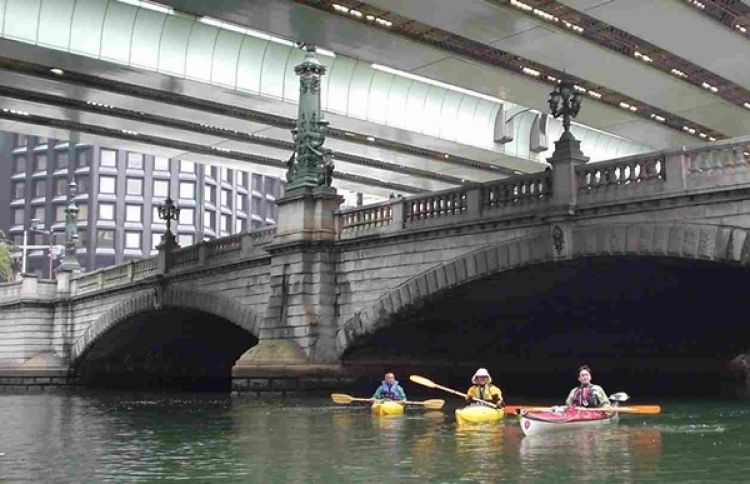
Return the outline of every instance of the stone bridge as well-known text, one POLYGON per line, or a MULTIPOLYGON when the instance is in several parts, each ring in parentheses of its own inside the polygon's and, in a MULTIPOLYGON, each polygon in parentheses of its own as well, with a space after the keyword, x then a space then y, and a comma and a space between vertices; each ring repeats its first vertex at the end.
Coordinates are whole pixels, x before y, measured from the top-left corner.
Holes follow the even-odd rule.
POLYGON ((287 193, 280 203, 279 225, 275 228, 240 234, 158 254, 153 257, 78 275, 60 273, 56 282, 25 275, 22 281, 0 286, 0 385, 51 385, 78 382, 83 374, 127 371, 114 363, 160 328, 161 348, 200 325, 207 327, 196 339, 209 341, 215 351, 225 352, 222 369, 231 370, 233 388, 240 391, 298 389, 346 378, 341 359, 391 325, 408 324, 405 316, 457 289, 521 268, 601 257, 647 257, 689 260, 744 268, 750 261, 750 136, 696 148, 668 150, 592 164, 579 155, 552 157, 554 169, 531 174, 339 211, 340 199, 332 189, 322 188, 287 193), (189 315, 184 326, 167 324, 174 311, 189 315))

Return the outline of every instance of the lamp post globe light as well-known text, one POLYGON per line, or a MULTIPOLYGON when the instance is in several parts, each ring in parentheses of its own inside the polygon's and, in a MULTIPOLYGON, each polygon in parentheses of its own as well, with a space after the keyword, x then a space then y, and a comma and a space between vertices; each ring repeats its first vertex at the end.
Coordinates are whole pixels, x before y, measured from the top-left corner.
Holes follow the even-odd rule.
POLYGON ((563 117, 563 124, 564 132, 561 138, 574 138, 570 132, 570 126, 571 118, 575 118, 580 111, 582 99, 580 92, 576 91, 574 87, 574 83, 568 79, 563 79, 550 94, 548 102, 551 113, 554 118, 563 117))
POLYGON ((171 221, 173 220, 177 221, 179 217, 180 208, 176 206, 170 197, 167 197, 164 204, 160 204, 157 208, 159 219, 166 221, 166 230, 161 239, 160 243, 156 248, 160 250, 169 250, 179 248, 179 245, 176 241, 175 236, 171 230, 171 221))

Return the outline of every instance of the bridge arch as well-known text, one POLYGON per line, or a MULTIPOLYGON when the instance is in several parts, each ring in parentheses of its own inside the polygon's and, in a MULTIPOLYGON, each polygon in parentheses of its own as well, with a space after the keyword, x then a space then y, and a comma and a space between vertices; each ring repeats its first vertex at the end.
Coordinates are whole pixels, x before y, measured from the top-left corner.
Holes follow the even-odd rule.
POLYGON ((679 258, 700 261, 713 261, 745 266, 750 263, 750 239, 747 228, 724 225, 678 223, 643 223, 578 226, 553 223, 548 227, 532 234, 515 239, 483 247, 431 268, 407 280, 383 295, 369 307, 358 312, 343 324, 337 332, 336 350, 339 357, 367 336, 389 325, 396 315, 404 309, 421 304, 443 292, 482 278, 510 270, 549 262, 570 260, 601 256, 643 256, 679 258))
POLYGON ((113 327, 139 313, 167 308, 191 309, 207 313, 224 319, 258 337, 259 323, 257 316, 250 309, 231 299, 222 296, 195 290, 180 288, 169 288, 163 291, 157 288, 147 293, 140 294, 111 308, 101 315, 84 333, 74 344, 71 351, 71 364, 75 364, 88 349, 105 333, 113 327))

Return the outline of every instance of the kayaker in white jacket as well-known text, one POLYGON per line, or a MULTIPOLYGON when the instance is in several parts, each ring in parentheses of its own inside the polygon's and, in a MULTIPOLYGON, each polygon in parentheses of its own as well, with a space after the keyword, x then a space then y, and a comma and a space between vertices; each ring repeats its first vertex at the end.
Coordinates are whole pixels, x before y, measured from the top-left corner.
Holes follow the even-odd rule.
POLYGON ((596 408, 609 406, 610 402, 605 392, 602 387, 591 383, 591 371, 588 365, 582 365, 578 370, 578 380, 580 385, 571 390, 565 402, 567 406, 596 408))

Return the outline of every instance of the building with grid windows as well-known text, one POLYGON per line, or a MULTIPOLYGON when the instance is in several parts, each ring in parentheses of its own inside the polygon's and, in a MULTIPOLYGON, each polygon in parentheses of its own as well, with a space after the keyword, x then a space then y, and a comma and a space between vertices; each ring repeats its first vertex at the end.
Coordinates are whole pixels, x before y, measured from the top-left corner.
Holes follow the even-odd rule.
MULTIPOLYGON (((173 226, 179 245, 184 246, 200 241, 263 227, 276 222, 277 210, 275 202, 282 190, 280 179, 244 171, 86 144, 77 144, 72 161, 67 142, 4 132, 0 134, 0 179, 4 185, 0 191, 0 228, 18 245, 23 244, 23 232, 27 229, 28 245, 50 245, 49 228, 54 232, 52 244, 63 244, 68 182, 74 179, 78 186, 76 200, 79 210, 79 261, 86 271, 153 254, 167 226, 158 216, 158 207, 169 195, 180 208, 179 219, 173 226), (33 218, 43 230, 30 231, 33 218)), ((48 250, 36 249, 28 251, 27 270, 47 278, 50 266, 48 250)))

